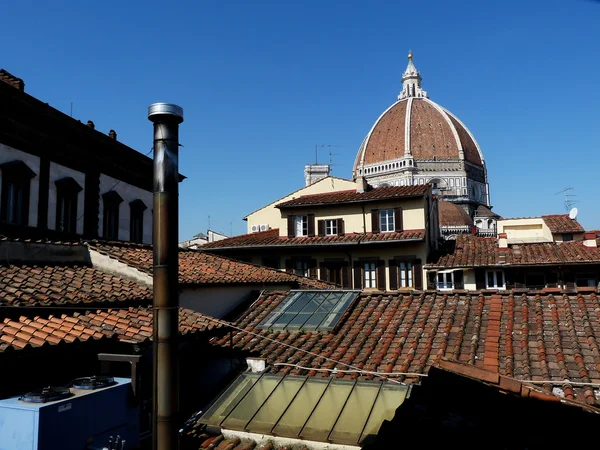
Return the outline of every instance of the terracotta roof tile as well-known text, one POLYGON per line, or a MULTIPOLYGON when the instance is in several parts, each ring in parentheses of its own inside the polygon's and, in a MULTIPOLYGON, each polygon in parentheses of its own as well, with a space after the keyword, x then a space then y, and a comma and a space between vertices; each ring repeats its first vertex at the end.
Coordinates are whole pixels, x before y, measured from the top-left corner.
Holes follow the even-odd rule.
POLYGON ((553 215, 548 215, 542 216, 542 218, 553 234, 554 233, 583 233, 585 230, 579 223, 574 220, 570 218, 568 214, 557 214, 553 215))
MULTIPOLYGON (((20 349, 27 345, 34 347, 48 344, 54 345, 64 342, 84 341, 103 339, 117 339, 129 342, 143 342, 152 339, 152 329, 153 313, 151 307, 131 307, 124 310, 109 309, 104 311, 100 310, 70 315, 52 316, 48 317, 60 328, 50 334, 37 331, 36 324, 47 322, 45 318, 37 316, 33 318, 21 317, 17 323, 6 318, 0 325, 0 340, 20 349), (97 330, 97 323, 102 325, 103 333, 97 330)), ((213 321, 209 317, 185 308, 179 308, 179 330, 182 335, 193 333, 213 332, 221 328, 221 325, 213 321)))
MULTIPOLYGON (((182 250, 179 254, 179 282, 183 284, 212 285, 235 284, 296 284, 300 287, 321 288, 325 289, 333 287, 331 283, 321 281, 286 273, 278 270, 245 263, 224 257, 193 250, 182 250)), ((153 264, 153 252, 151 246, 134 244, 90 242, 89 246, 93 249, 148 274, 152 274, 153 264)))
POLYGON ((317 194, 305 195, 276 205, 277 208, 287 208, 291 207, 325 205, 343 203, 354 203, 376 201, 406 197, 410 197, 423 196, 430 191, 430 185, 413 185, 409 186, 398 186, 374 188, 368 191, 360 193, 355 190, 350 190, 317 194))
POLYGON ((0 267, 0 293, 2 293, 0 304, 7 304, 17 306, 39 306, 77 304, 97 304, 107 302, 138 301, 147 301, 152 299, 151 290, 131 281, 119 278, 90 267, 79 265, 44 266, 28 265, 5 265, 0 267), (75 283, 79 284, 77 289, 71 288, 75 283))
POLYGON ((247 234, 221 240, 203 245, 199 250, 201 252, 210 251, 210 249, 241 248, 246 247, 250 248, 261 247, 302 246, 335 245, 346 245, 357 244, 365 242, 370 242, 374 243, 379 242, 421 240, 425 240, 425 230, 406 230, 401 232, 383 233, 349 233, 344 235, 336 236, 295 237, 291 238, 279 236, 279 229, 272 229, 267 231, 247 234))
POLYGON ((600 263, 600 247, 586 247, 582 241, 571 241, 556 243, 515 244, 503 249, 498 248, 496 238, 487 238, 470 235, 458 235, 453 248, 425 266, 431 268, 511 266, 522 265, 559 264, 600 263))
POLYGON ((528 295, 505 294, 501 295, 445 293, 362 293, 332 332, 295 333, 261 330, 256 326, 287 297, 288 292, 274 292, 262 295, 234 324, 259 336, 234 331, 232 337, 213 338, 212 344, 227 347, 233 343, 234 348, 265 358, 271 371, 276 373, 368 379, 381 378, 374 374, 344 372, 348 367, 325 358, 346 363, 370 372, 407 374, 393 377, 398 381, 415 382, 420 378, 414 374, 425 374, 430 366, 444 358, 461 362, 519 380, 537 380, 550 382, 540 388, 551 394, 553 386, 563 389, 565 397, 586 403, 596 402, 593 392, 600 392, 593 384, 600 382, 600 300, 596 294, 582 295, 528 295), (320 355, 315 356, 276 343, 283 343, 320 355), (278 363, 297 365, 308 369, 277 365, 278 363), (323 372, 323 368, 337 371, 323 372))
POLYGON ((467 212, 457 204, 450 202, 442 200, 438 201, 439 221, 439 226, 473 226, 473 221, 467 212))

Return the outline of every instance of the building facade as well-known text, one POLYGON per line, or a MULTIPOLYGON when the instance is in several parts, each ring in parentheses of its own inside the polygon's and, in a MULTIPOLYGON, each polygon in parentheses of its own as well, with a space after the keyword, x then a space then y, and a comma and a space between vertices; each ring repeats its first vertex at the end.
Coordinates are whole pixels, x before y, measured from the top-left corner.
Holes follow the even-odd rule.
POLYGON ((5 235, 21 235, 60 238, 97 238, 148 243, 152 243, 152 186, 153 168, 152 159, 119 142, 113 129, 107 135, 97 130, 91 120, 84 124, 24 92, 24 81, 2 70, 0 74, 0 120, 0 225, 5 235))

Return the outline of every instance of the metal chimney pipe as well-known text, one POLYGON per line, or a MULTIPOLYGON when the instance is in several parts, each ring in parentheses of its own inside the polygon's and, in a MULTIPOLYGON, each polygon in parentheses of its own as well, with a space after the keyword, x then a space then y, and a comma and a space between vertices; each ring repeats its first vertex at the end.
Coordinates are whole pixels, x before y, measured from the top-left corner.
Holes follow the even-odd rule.
POLYGON ((178 278, 178 150, 179 144, 178 137, 179 125, 183 120, 183 109, 176 105, 164 103, 156 103, 149 106, 148 119, 154 123, 154 176, 153 180, 154 198, 153 229, 153 411, 153 450, 178 450, 179 379, 178 366, 178 307, 179 301, 178 278))

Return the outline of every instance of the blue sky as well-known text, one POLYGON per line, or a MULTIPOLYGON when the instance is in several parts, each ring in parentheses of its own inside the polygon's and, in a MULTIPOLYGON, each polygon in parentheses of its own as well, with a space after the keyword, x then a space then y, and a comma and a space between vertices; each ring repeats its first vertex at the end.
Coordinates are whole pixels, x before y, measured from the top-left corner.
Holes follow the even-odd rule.
POLYGON ((92 119, 99 131, 117 130, 119 140, 146 154, 152 146, 152 125, 147 119, 147 105, 159 101, 177 103, 185 109, 185 120, 180 129, 180 172, 189 177, 180 186, 180 241, 209 227, 227 234, 245 233, 244 215, 302 186, 304 165, 314 161, 315 145, 322 145, 318 161, 327 162, 332 151, 333 175, 348 178, 360 143, 380 113, 396 100, 409 47, 430 98, 453 112, 469 127, 481 146, 487 164, 493 209, 505 218, 565 212, 563 195, 556 193, 571 186, 579 213, 578 220, 587 229, 600 228, 597 175, 600 159, 600 26, 600 3, 585 0, 457 1, 257 1, 89 2, 57 0, 53 2, 3 2, 0 21, 4 44, 0 53, 0 67, 25 80, 26 92, 69 114, 84 122, 92 119))

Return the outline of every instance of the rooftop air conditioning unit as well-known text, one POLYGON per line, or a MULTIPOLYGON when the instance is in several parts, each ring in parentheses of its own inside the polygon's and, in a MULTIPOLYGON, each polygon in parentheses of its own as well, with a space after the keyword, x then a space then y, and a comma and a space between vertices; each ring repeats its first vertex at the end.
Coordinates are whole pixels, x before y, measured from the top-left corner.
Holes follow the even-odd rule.
POLYGON ((251 231, 252 233, 262 231, 266 231, 269 229, 269 225, 267 224, 257 224, 251 226, 251 231))
POLYGON ((97 449, 108 447, 110 442, 119 439, 119 450, 135 448, 139 445, 139 410, 133 392, 130 378, 99 377, 79 378, 72 382, 71 387, 48 387, 27 393, 21 396, 0 400, 0 448, 5 449, 51 450, 56 449, 66 450, 97 449))

